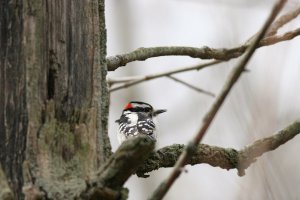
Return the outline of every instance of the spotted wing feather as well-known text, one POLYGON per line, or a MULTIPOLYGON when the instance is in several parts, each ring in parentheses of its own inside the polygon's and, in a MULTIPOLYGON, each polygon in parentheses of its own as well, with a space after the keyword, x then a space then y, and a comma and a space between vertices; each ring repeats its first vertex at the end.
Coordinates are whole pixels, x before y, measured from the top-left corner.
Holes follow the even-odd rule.
POLYGON ((137 136, 142 134, 151 137, 151 139, 156 140, 155 127, 155 125, 151 118, 146 115, 144 115, 140 114, 139 116, 133 113, 128 113, 130 114, 123 114, 117 122, 119 123, 119 130, 118 137, 119 143, 121 143, 125 140, 131 137, 137 136))
POLYGON ((137 125, 137 129, 140 134, 143 134, 149 136, 153 139, 156 139, 155 130, 155 125, 151 118, 141 118, 140 120, 139 118, 137 125))

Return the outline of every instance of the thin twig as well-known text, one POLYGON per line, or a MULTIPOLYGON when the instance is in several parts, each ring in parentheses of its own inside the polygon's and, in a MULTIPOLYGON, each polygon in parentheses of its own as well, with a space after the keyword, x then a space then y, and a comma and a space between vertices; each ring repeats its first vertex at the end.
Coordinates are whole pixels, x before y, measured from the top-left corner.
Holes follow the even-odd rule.
POLYGON ((294 38, 295 37, 300 35, 300 28, 298 28, 292 31, 287 32, 281 35, 274 35, 269 37, 265 37, 262 41, 261 39, 260 45, 263 46, 267 46, 284 41, 290 40, 294 38))
POLYGON ((300 7, 296 8, 296 9, 289 12, 288 13, 281 16, 274 22, 268 31, 269 32, 265 35, 268 37, 275 35, 276 35, 278 30, 283 26, 297 17, 300 13, 300 7))
MULTIPOLYGON (((300 28, 285 33, 280 35, 275 35, 280 27, 281 27, 290 21, 298 16, 300 12, 300 8, 298 8, 282 16, 273 23, 267 36, 262 39, 259 44, 258 47, 268 46, 284 41, 290 40, 300 35, 300 28)), ((107 81, 110 87, 115 84, 120 84, 118 86, 111 88, 110 92, 129 87, 142 82, 153 79, 163 77, 159 74, 170 74, 169 70, 168 72, 164 72, 157 74, 152 75, 140 76, 124 77, 115 79, 109 78, 107 81)), ((233 57, 237 57, 243 54, 246 46, 247 48, 253 39, 258 34, 256 34, 249 39, 248 39, 246 43, 239 47, 227 50, 226 51, 230 52, 236 55, 233 57)), ((199 65, 196 66, 180 68, 179 70, 174 70, 170 72, 174 74, 197 69, 199 65)), ((213 61, 213 63, 219 63, 222 61, 213 61)), ((218 50, 213 50, 215 51, 210 51, 210 53, 215 52, 218 50)), ((225 49, 221 49, 218 51, 225 51, 225 49)), ((204 47, 207 48, 209 47, 204 47)), ((226 54, 228 53, 223 53, 226 54)))
MULTIPOLYGON (((124 77, 116 79, 111 79, 111 78, 107 80, 110 86, 114 84, 120 83, 120 85, 112 88, 111 87, 110 92, 129 87, 142 82, 158 78, 160 78, 169 74, 173 74, 194 70, 199 70, 206 67, 211 66, 215 64, 221 63, 223 61, 213 61, 210 63, 204 64, 206 66, 202 67, 202 65, 198 65, 190 67, 183 67, 177 70, 174 70, 151 75, 141 76, 124 77)), ((281 42, 285 41, 290 40, 300 35, 300 28, 285 33, 281 35, 275 35, 263 38, 259 43, 259 47, 267 46, 275 44, 281 42)), ((250 44, 251 39, 246 42, 250 44)))
POLYGON ((152 200, 161 200, 165 195, 175 181, 180 175, 182 171, 182 169, 186 164, 188 160, 194 152, 195 148, 199 143, 202 139, 208 129, 216 114, 220 108, 233 86, 237 81, 244 70, 249 60, 253 54, 259 42, 264 36, 267 30, 270 26, 273 21, 282 8, 286 0, 279 0, 273 8, 272 11, 264 24, 262 28, 257 35, 250 45, 246 52, 244 56, 238 64, 233 70, 223 88, 221 92, 206 115, 204 119, 201 127, 199 131, 196 135, 188 144, 176 163, 171 173, 166 180, 162 182, 154 192, 150 198, 152 200))
MULTIPOLYGON (((149 58, 164 56, 189 56, 195 58, 205 59, 228 60, 241 56, 245 51, 248 46, 250 39, 255 37, 256 34, 248 40, 244 44, 234 48, 226 49, 218 49, 212 48, 205 46, 200 48, 192 47, 178 46, 174 46, 166 47, 168 46, 156 47, 140 48, 128 53, 107 57, 107 63, 108 71, 113 71, 122 66, 124 66, 129 62, 145 60, 149 58)), ((299 15, 299 8, 280 17, 274 24, 273 29, 272 26, 270 32, 267 36, 269 37, 275 34, 278 29, 295 18, 299 15)), ((295 31, 293 37, 281 37, 279 36, 272 39, 272 44, 283 41, 292 39, 300 34, 295 31)), ((267 45, 271 44, 265 41, 256 47, 258 48, 267 45)))
POLYGON ((183 85, 198 92, 208 95, 212 97, 216 97, 215 96, 214 94, 210 92, 194 86, 188 83, 173 76, 169 75, 167 75, 168 79, 169 77, 170 79, 182 84, 183 85))
POLYGON ((164 72, 160 73, 153 74, 144 76, 131 77, 132 81, 126 81, 126 82, 119 85, 120 86, 113 87, 108 91, 112 92, 123 88, 126 88, 142 82, 151 80, 162 77, 178 73, 195 70, 200 70, 209 66, 221 63, 221 61, 213 61, 203 64, 195 65, 197 66, 186 67, 174 70, 164 72))
POLYGON ((107 79, 107 83, 112 84, 110 85, 121 83, 129 82, 131 81, 140 79, 144 77, 145 76, 125 76, 127 77, 113 78, 108 77, 107 79))

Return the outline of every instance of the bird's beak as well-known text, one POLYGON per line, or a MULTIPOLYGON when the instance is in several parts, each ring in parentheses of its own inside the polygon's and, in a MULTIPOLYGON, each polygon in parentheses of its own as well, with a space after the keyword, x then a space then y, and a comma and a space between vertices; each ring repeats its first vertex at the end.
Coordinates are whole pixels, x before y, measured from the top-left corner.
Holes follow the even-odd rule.
POLYGON ((158 109, 160 110, 156 110, 153 112, 153 116, 157 116, 159 114, 163 113, 167 111, 166 109, 158 109))

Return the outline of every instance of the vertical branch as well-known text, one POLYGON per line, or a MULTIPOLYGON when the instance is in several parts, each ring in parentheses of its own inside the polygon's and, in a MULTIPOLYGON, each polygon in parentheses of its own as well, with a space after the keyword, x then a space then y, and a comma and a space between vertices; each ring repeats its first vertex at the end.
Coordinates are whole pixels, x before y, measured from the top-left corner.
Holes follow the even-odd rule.
POLYGON ((279 0, 275 5, 272 10, 272 11, 264 24, 262 28, 256 36, 252 41, 244 56, 241 60, 233 70, 229 76, 226 83, 224 85, 222 90, 206 115, 204 119, 201 127, 199 131, 193 139, 189 143, 179 158, 175 165, 173 170, 167 179, 161 183, 157 189, 154 192, 150 198, 152 200, 158 200, 162 199, 178 177, 181 175, 182 169, 186 164, 188 160, 191 156, 195 148, 202 139, 225 99, 228 95, 230 91, 241 75, 245 69, 246 65, 253 54, 256 48, 260 41, 264 36, 269 27, 276 17, 282 8, 286 0, 279 0))

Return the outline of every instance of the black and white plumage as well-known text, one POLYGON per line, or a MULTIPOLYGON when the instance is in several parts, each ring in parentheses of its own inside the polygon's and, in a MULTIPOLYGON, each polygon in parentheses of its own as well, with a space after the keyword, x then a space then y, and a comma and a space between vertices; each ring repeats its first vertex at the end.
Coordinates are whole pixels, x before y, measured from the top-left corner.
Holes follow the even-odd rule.
POLYGON ((154 117, 161 113, 166 112, 166 110, 154 110, 152 106, 149 104, 143 102, 133 101, 129 103, 125 106, 125 107, 120 118, 121 119, 116 120, 116 122, 120 124, 119 125, 118 134, 117 133, 119 143, 121 143, 127 139, 133 137, 135 137, 139 135, 146 135, 150 137, 151 139, 156 140, 157 136, 155 123, 153 121, 153 117, 154 117))

